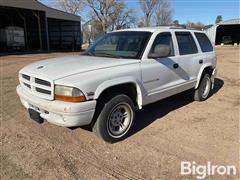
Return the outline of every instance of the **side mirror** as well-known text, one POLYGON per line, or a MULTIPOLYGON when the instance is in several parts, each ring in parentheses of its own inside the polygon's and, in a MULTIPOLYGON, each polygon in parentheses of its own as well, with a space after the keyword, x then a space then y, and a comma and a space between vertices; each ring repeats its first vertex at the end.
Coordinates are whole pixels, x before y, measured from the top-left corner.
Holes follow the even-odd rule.
POLYGON ((149 54, 148 57, 149 58, 155 58, 153 59, 158 58, 165 57, 169 56, 171 51, 170 46, 161 44, 157 45, 156 45, 154 49, 154 52, 149 54))

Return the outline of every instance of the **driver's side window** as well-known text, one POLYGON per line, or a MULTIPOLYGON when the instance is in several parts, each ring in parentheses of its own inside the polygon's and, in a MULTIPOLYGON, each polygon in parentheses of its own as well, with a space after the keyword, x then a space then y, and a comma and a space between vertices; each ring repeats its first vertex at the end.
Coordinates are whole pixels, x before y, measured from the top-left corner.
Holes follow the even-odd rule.
POLYGON ((157 35, 154 41, 149 54, 151 53, 152 54, 156 53, 158 51, 159 47, 164 46, 169 46, 170 50, 169 56, 174 56, 174 50, 172 38, 171 33, 165 32, 167 33, 161 33, 157 35))

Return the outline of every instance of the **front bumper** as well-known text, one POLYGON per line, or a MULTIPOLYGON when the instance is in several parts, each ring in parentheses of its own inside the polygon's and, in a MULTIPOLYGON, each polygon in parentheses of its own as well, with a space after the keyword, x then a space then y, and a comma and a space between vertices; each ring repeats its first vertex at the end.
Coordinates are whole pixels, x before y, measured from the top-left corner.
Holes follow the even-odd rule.
POLYGON ((86 125, 91 123, 95 110, 96 104, 96 100, 94 100, 78 103, 73 103, 58 101, 57 100, 51 101, 39 98, 30 94, 25 92, 23 88, 19 85, 18 85, 16 91, 17 89, 17 94, 19 95, 21 102, 26 109, 31 108, 39 112, 41 117, 51 123, 61 126, 68 127, 72 127, 86 125))

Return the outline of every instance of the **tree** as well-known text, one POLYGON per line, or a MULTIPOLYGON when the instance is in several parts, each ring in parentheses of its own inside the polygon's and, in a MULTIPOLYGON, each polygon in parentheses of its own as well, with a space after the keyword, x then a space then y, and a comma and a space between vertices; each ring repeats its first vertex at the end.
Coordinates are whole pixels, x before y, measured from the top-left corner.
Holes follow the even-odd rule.
POLYGON ((70 13, 75 14, 79 14, 82 9, 84 5, 82 0, 55 0, 54 2, 53 0, 53 4, 52 6, 56 7, 56 8, 64 11, 70 13))
POLYGON ((160 0, 157 8, 155 13, 156 15, 156 24, 157 26, 164 25, 170 25, 172 22, 172 13, 173 11, 171 5, 170 0, 160 0))
POLYGON ((206 25, 201 22, 196 22, 194 26, 195 30, 196 29, 202 30, 205 26, 206 25))
POLYGON ((204 29, 205 25, 201 22, 196 22, 196 23, 189 21, 188 21, 186 25, 187 28, 192 28, 200 30, 204 29))
POLYGON ((216 24, 221 22, 222 20, 222 16, 220 15, 219 14, 216 18, 215 22, 216 24))
POLYGON ((151 19, 154 12, 156 8, 159 3, 159 0, 139 0, 140 6, 144 14, 144 19, 142 20, 144 20, 142 24, 144 26, 150 26, 151 24, 151 19))
POLYGON ((187 20, 186 27, 189 28, 193 28, 195 24, 194 22, 188 21, 187 20))
POLYGON ((137 24, 138 27, 145 27, 144 18, 143 17, 141 18, 140 19, 137 24))
POLYGON ((134 10, 132 9, 126 9, 123 7, 119 7, 121 8, 117 9, 115 14, 113 18, 112 19, 112 26, 111 30, 117 29, 117 30, 126 28, 130 28, 130 27, 135 25, 136 21, 136 17, 134 15, 134 10))
POLYGON ((116 15, 116 12, 119 12, 119 9, 126 6, 122 0, 115 1, 117 0, 85 0, 85 5, 89 7, 92 11, 91 11, 92 13, 101 24, 104 33, 107 33, 108 28, 111 27, 112 24, 116 15))
POLYGON ((179 25, 179 21, 178 20, 174 20, 173 23, 173 25, 178 26, 179 25))
POLYGON ((97 38, 104 34, 104 32, 103 32, 101 23, 97 20, 93 18, 91 18, 93 19, 85 23, 82 27, 83 37, 83 41, 84 43, 88 43, 88 42, 96 40, 97 38))
POLYGON ((109 30, 113 30, 118 29, 127 28, 134 24, 135 24, 136 19, 134 15, 134 11, 131 9, 126 8, 126 3, 122 0, 86 0, 85 5, 91 9, 91 15, 92 19, 94 19, 100 22, 102 26, 103 32, 105 33, 109 30))

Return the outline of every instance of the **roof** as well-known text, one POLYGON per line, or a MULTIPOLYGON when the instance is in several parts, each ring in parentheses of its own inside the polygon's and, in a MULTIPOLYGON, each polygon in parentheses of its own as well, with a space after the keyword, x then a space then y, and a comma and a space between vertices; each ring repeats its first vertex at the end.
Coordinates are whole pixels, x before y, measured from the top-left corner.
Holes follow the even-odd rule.
POLYGON ((80 21, 80 16, 79 16, 61 11, 59 10, 48 7, 36 0, 0 0, 0 6, 10 7, 26 9, 42 11, 46 12, 46 16, 49 18, 60 19, 65 20, 76 21, 80 21))
POLYGON ((183 27, 169 26, 158 26, 154 27, 142 27, 136 28, 124 29, 113 31, 114 32, 129 31, 145 31, 155 33, 153 32, 164 30, 171 30, 175 29, 173 30, 189 31, 198 31, 202 32, 199 30, 191 29, 181 28, 183 27))
POLYGON ((216 25, 229 25, 236 24, 240 24, 240 18, 236 19, 232 19, 224 21, 222 21, 216 25))

